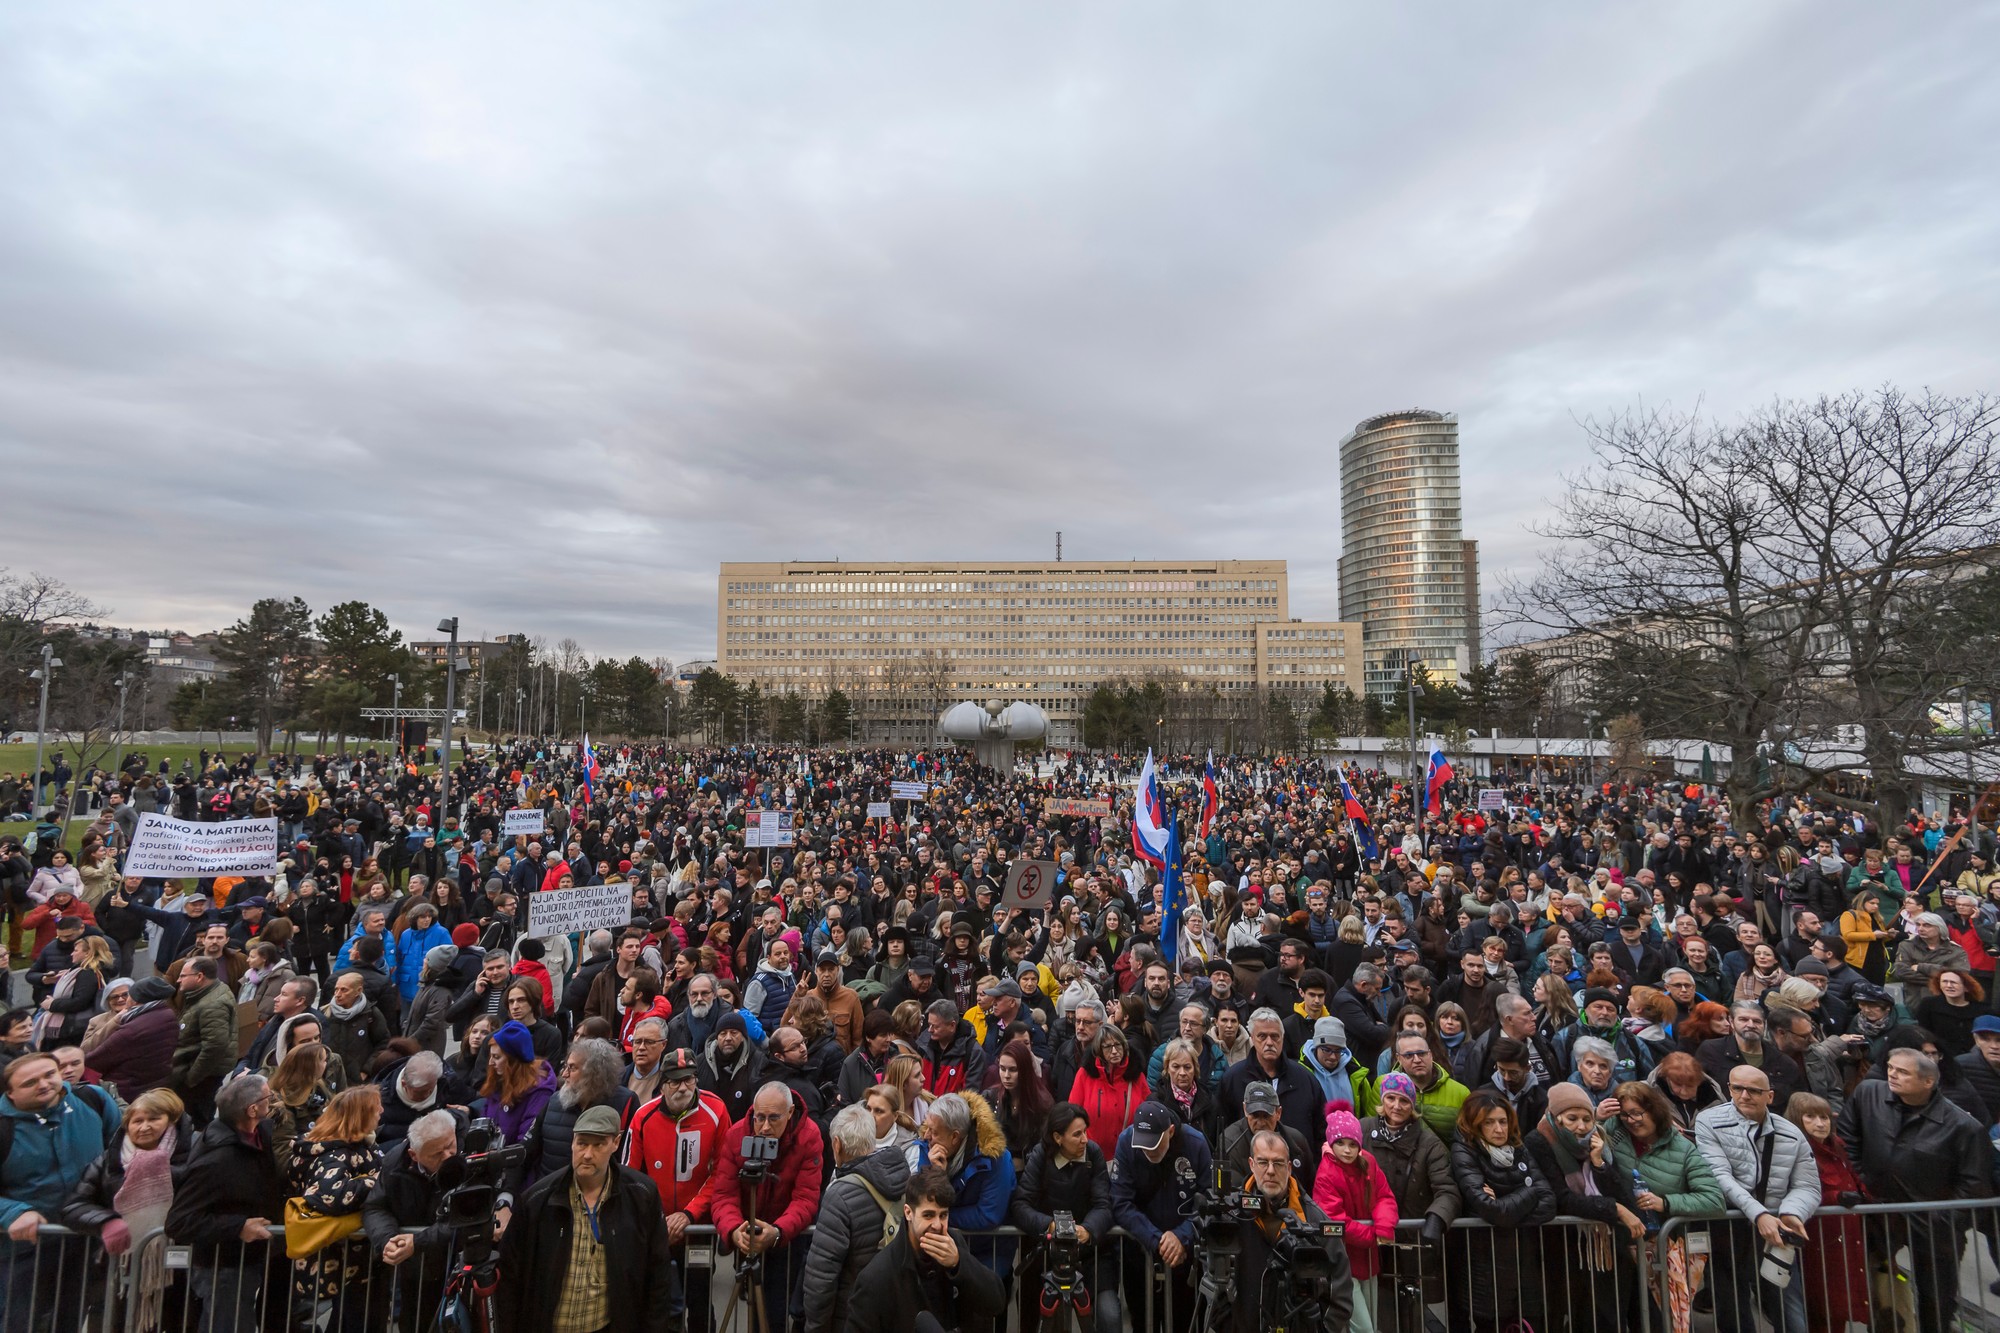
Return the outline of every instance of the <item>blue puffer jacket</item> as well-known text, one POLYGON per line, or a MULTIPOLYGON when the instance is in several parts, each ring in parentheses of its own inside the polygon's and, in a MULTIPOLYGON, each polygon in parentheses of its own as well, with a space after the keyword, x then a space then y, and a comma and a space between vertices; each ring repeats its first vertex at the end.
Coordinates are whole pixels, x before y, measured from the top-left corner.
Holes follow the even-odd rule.
POLYGON ((1005 1224, 1017 1173, 1001 1127, 989 1104, 979 1094, 961 1093, 973 1117, 964 1163, 954 1177, 955 1201, 950 1213, 950 1225, 966 1231, 990 1230, 1005 1224))
POLYGON ((84 1093, 66 1085, 61 1099, 47 1111, 38 1113, 19 1109, 10 1098, 0 1097, 0 1116, 11 1122, 12 1143, 0 1168, 0 1229, 6 1228, 26 1212, 35 1211, 53 1223, 86 1169, 100 1156, 119 1131, 121 1121, 110 1096, 94 1088, 84 1093))
POLYGON ((433 924, 421 931, 413 927, 404 929, 397 940, 394 951, 394 976, 406 1006, 412 1001, 420 985, 424 957, 430 949, 440 946, 452 946, 451 933, 433 920, 433 924))
MULTIPOLYGON (((398 975, 399 955, 396 938, 386 928, 381 938, 384 949, 384 954, 381 964, 383 971, 392 977, 398 975)), ((334 966, 335 975, 351 966, 351 953, 354 943, 364 932, 361 921, 357 921, 353 930, 338 950, 334 966)))
POLYGON ((796 990, 797 979, 789 970, 778 968, 766 962, 760 962, 744 993, 743 1011, 756 1015, 767 1032, 779 1026, 796 990))

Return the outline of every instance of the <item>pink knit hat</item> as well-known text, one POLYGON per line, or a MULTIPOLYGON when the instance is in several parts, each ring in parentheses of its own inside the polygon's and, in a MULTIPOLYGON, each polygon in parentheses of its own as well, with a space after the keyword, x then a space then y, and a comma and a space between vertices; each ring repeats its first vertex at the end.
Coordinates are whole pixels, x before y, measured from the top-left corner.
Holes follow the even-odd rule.
POLYGON ((1327 1139, 1330 1144, 1344 1138, 1359 1143, 1362 1138, 1359 1122, 1352 1112, 1343 1105, 1337 1105, 1327 1116, 1327 1139))

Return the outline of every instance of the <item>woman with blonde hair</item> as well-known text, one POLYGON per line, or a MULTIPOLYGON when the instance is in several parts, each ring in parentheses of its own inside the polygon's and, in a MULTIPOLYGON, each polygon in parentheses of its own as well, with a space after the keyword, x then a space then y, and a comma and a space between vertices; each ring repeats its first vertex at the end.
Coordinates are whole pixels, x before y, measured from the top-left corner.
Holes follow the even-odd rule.
POLYGON ((893 1087, 900 1095, 903 1111, 912 1129, 920 1129, 927 1119, 932 1098, 924 1084, 924 1069, 921 1059, 912 1055, 897 1055, 891 1058, 885 1069, 881 1086, 893 1087))
POLYGON ((281 1172, 288 1172, 296 1142, 308 1133, 336 1095, 328 1079, 331 1050, 318 1041, 301 1042, 287 1051, 269 1077, 273 1103, 269 1119, 274 1157, 281 1172))
POLYGON ((71 950, 72 967, 58 974, 48 996, 41 1003, 42 1012, 35 1023, 40 1049, 53 1050, 56 1046, 77 1044, 85 1034, 113 968, 114 957, 109 940, 101 935, 87 935, 78 939, 71 950))
POLYGON ((921 1171, 928 1148, 918 1137, 916 1124, 904 1109, 904 1100, 899 1088, 886 1082, 869 1087, 861 1102, 874 1119, 876 1131, 875 1147, 877 1151, 887 1148, 900 1149, 911 1172, 921 1171))
MULTIPOLYGON (((379 1175, 381 1153, 376 1137, 382 1113, 380 1086, 372 1083, 338 1092, 295 1150, 287 1173, 292 1191, 306 1207, 323 1217, 345 1218, 358 1216, 379 1175)), ((293 1297, 316 1325, 316 1313, 334 1305, 343 1312, 338 1325, 355 1333, 386 1316, 386 1308, 372 1311, 369 1246, 364 1238, 339 1240, 294 1264, 293 1297)), ((380 1292, 380 1303, 386 1307, 387 1286, 380 1292)))

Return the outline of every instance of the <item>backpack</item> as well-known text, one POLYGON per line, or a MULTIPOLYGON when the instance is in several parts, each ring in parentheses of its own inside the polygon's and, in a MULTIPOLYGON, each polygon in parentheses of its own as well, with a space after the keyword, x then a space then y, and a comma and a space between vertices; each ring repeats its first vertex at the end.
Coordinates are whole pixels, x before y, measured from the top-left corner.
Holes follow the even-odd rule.
MULTIPOLYGON (((96 1101, 101 1113, 108 1113, 115 1121, 121 1114, 114 1097, 96 1084, 67 1084, 68 1089, 85 1102, 96 1101), (84 1093, 92 1094, 85 1098, 84 1093)), ((0 1168, 4 1165, 11 1153, 16 1131, 15 1118, 11 1116, 0 1117, 0 1168)))
POLYGON ((866 1177, 856 1173, 852 1178, 864 1188, 884 1213, 880 1241, 880 1249, 887 1249, 899 1235, 901 1228, 901 1210, 882 1194, 866 1177))

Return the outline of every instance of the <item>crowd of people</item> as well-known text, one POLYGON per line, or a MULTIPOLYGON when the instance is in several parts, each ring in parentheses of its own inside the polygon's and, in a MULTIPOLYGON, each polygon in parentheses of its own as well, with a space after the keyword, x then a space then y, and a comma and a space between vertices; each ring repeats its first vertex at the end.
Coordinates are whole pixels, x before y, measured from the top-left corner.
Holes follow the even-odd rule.
POLYGON ((2000 1255, 1991 1208, 1850 1214, 1850 1205, 1991 1199, 2000 1113, 2000 886, 1990 843, 1937 816, 1882 829, 1796 800, 1770 803, 1747 829, 1699 785, 1500 786, 1508 806, 1487 811, 1457 782, 1417 817, 1409 784, 1376 772, 1347 775, 1370 824, 1356 824, 1322 761, 1218 760, 1210 808, 1198 760, 1166 766, 1187 853, 1174 900, 1131 837, 1131 762, 1082 754, 1002 775, 952 753, 577 748, 515 741, 457 762, 445 811, 432 775, 397 757, 225 762, 95 775, 75 850, 60 829, 0 844, 15 1007, 0 1017, 0 1216, 6 1333, 70 1327, 118 1280, 149 1328, 436 1327, 469 1231, 446 1221, 446 1193, 488 1146, 499 1327, 529 1333, 711 1329, 730 1300, 762 1309, 771 1333, 997 1327, 1079 1276, 1094 1327, 1264 1327, 1298 1244, 1324 1253, 1320 1310, 1327 1329, 1673 1329, 1710 1309, 1719 1328, 1952 1327, 1972 1233, 2000 1255), (286 854, 271 877, 152 880, 121 871, 139 816, 152 810, 204 819, 275 818, 286 854), (628 885, 629 913, 576 935, 536 933, 538 894, 628 885), (1004 900, 1011 862, 1058 865, 1047 902, 1017 910, 1004 900), (1232 1300, 1201 1291, 1216 1225, 1240 1239, 1232 1300), (747 814, 792 810, 791 846, 745 847, 747 814), (1110 797, 1110 816, 1047 813, 1048 797, 1110 797), (144 1242, 161 1233, 192 1251, 185 1283, 144 1242), (893 782, 923 782, 929 796, 871 819, 893 782), (502 837, 505 813, 539 809, 541 835, 502 837))

